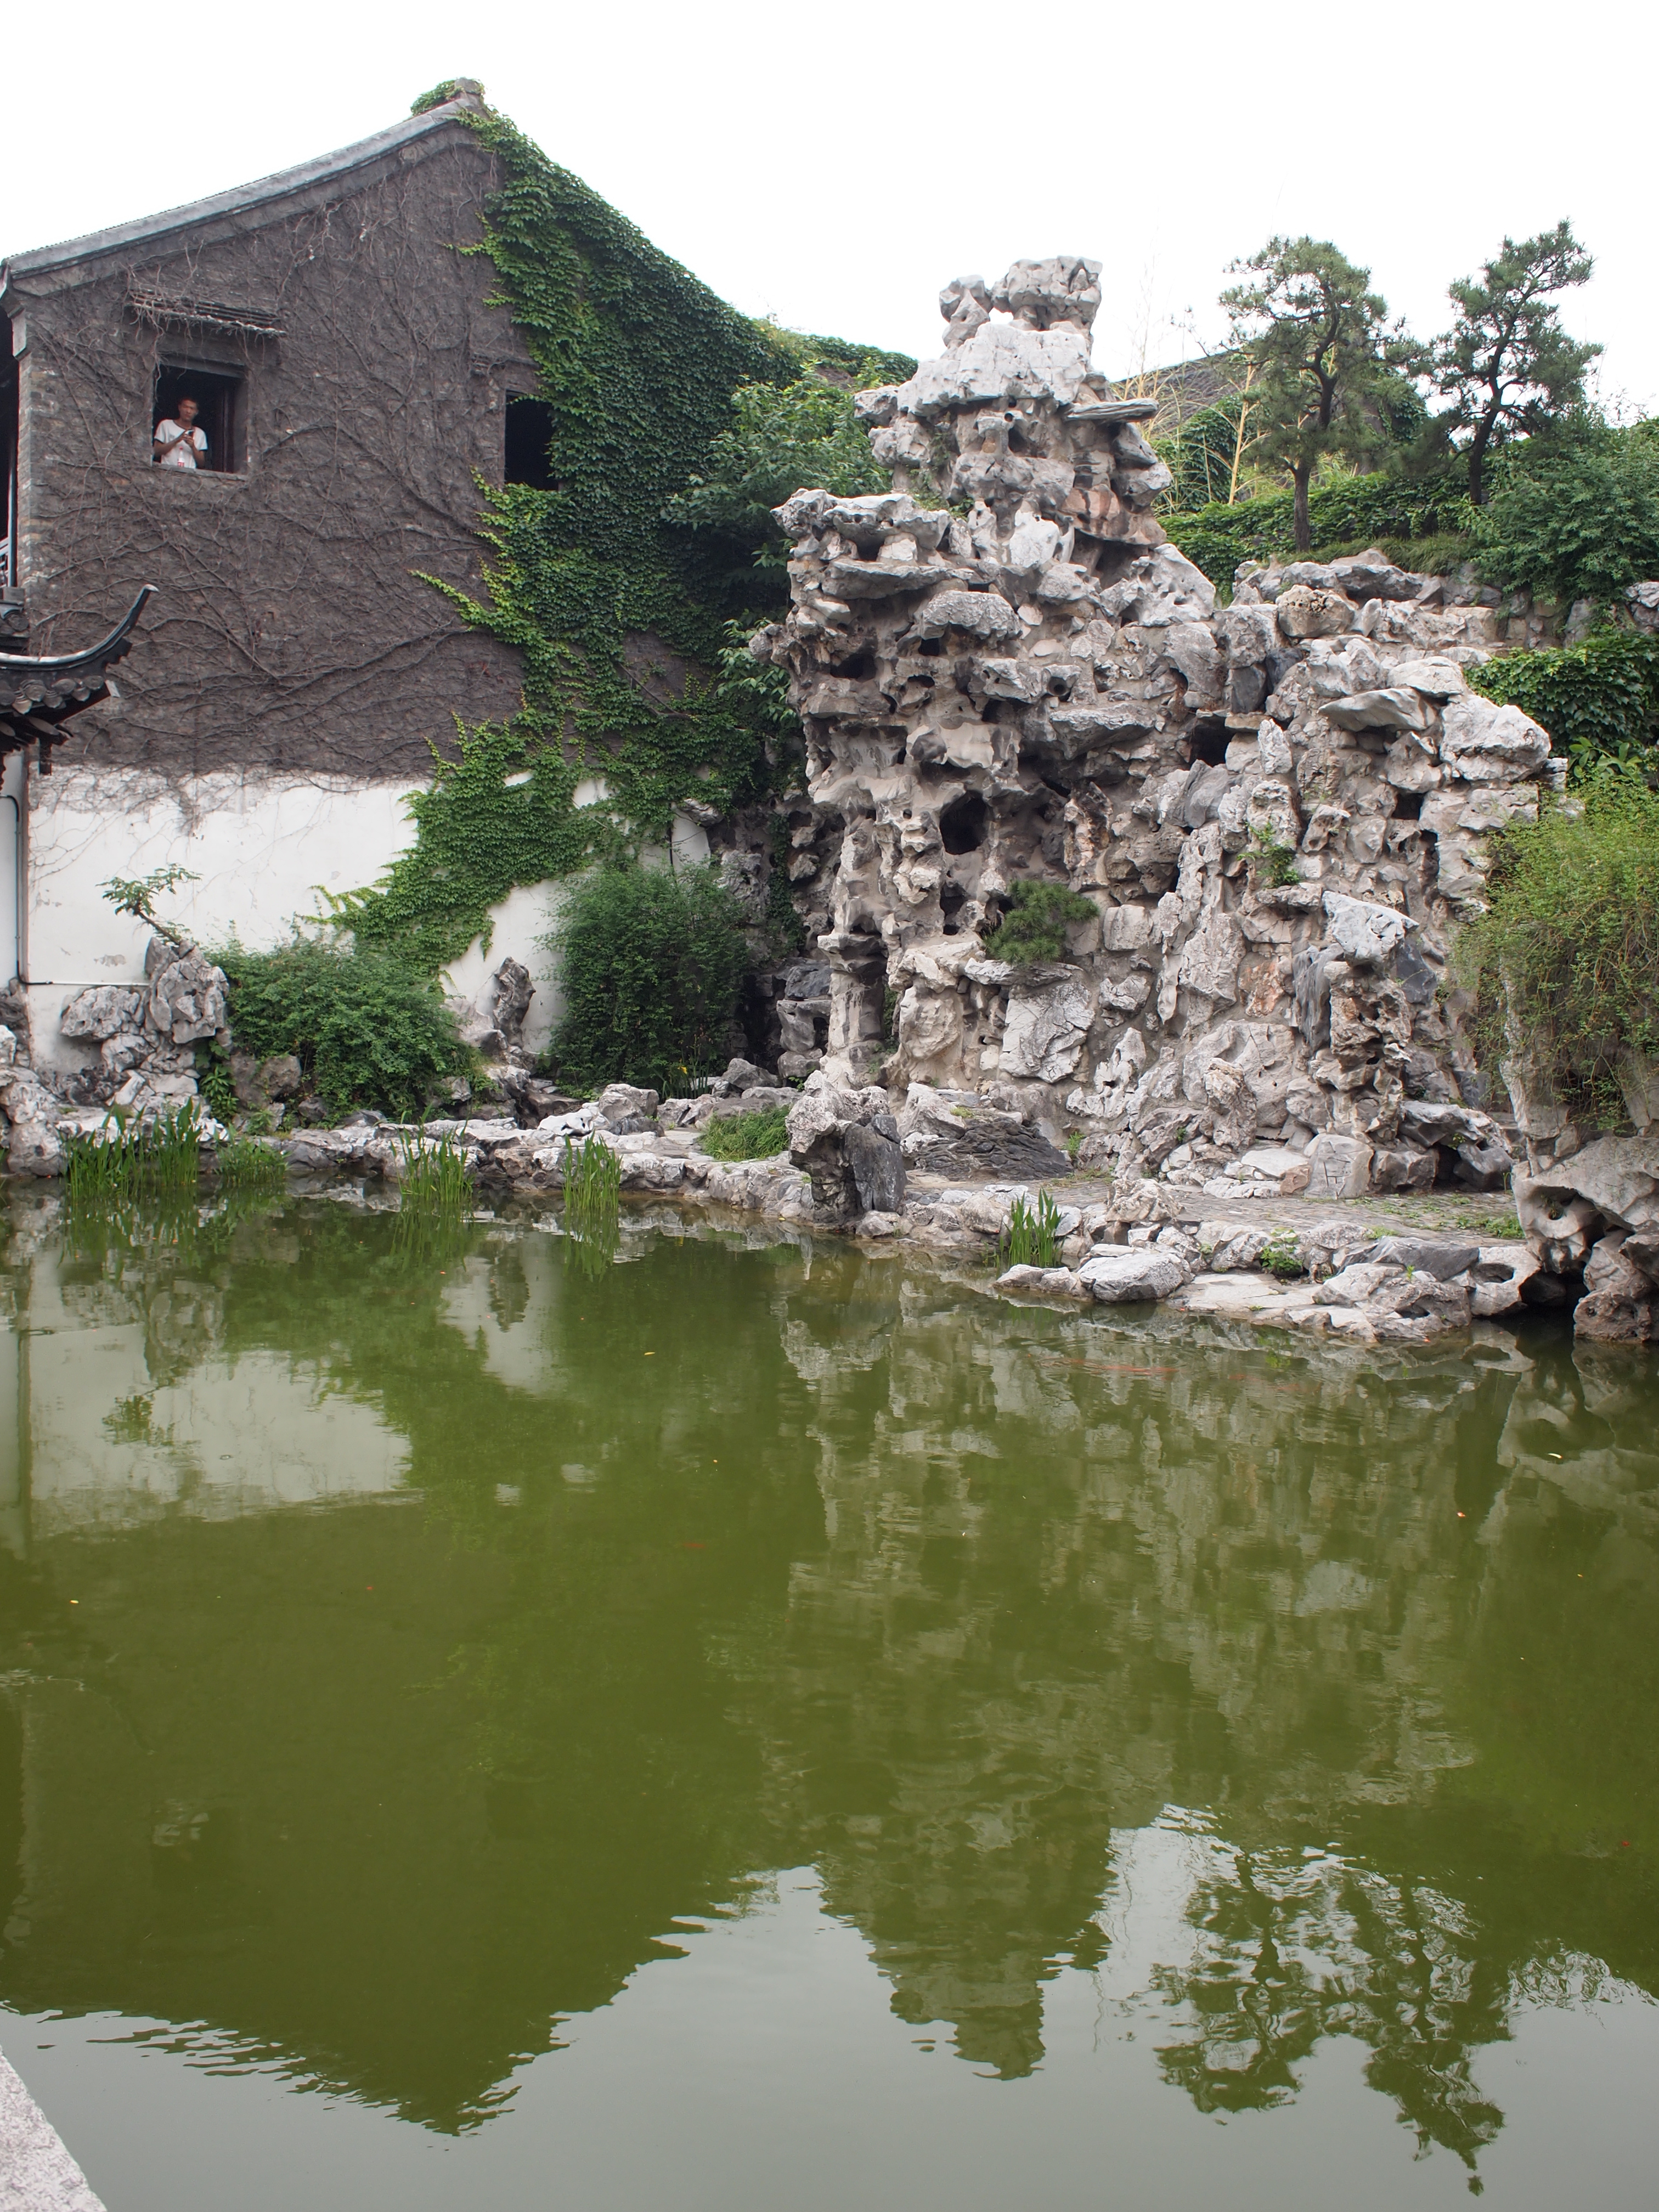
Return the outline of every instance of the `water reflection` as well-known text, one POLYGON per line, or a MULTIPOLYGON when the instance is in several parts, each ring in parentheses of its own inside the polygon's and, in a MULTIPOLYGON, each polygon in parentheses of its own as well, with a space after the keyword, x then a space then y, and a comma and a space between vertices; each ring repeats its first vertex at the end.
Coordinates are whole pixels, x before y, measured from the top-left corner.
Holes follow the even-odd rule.
POLYGON ((0 1344, 0 1775, 1 2000, 24 2010, 101 2008, 155 2019, 447 2130, 481 2124, 515 2064, 616 1995, 678 1917, 742 1908, 763 1869, 813 1863, 828 1910, 858 1928, 902 2017, 1005 2079, 1042 2065, 1046 1992, 1066 1974, 1156 2021, 1157 2065, 1205 2112, 1291 2101, 1322 2039, 1358 2038, 1370 2081, 1419 2135, 1473 2164, 1504 2121, 1479 2072, 1522 2002, 1565 2002, 1610 1982, 1659 1990, 1652 1876, 1658 1393, 1640 1358, 1504 1334, 1377 1371, 1341 1351, 1008 1310, 846 1249, 627 1233, 615 1265, 594 1273, 533 1225, 461 1224, 442 1251, 417 1249, 388 1218, 289 1203, 212 1231, 98 1249, 40 1200, 16 1202, 3 1283, 14 1329, 0 1344))

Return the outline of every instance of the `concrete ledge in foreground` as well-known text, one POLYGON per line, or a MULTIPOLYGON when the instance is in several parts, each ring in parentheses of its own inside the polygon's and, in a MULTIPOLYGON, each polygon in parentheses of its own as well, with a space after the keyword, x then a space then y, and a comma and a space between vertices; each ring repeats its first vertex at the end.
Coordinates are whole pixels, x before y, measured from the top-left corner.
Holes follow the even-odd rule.
POLYGON ((106 2212, 103 2205, 88 2185, 63 2142, 3 2055, 0 2055, 0 2212, 106 2212))

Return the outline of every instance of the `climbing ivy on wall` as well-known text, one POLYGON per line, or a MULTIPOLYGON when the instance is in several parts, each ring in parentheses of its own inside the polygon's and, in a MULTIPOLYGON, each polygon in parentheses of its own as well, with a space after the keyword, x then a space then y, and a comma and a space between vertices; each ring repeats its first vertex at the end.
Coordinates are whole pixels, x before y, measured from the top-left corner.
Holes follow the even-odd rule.
POLYGON ((1573 647, 1504 653, 1467 672, 1471 689, 1499 703, 1515 703, 1550 732, 1557 751, 1567 752, 1577 781, 1605 759, 1645 765, 1659 737, 1659 637, 1609 626, 1573 647))
MULTIPOLYGON (((438 761, 432 785, 411 802, 416 839, 380 884, 334 906, 362 945, 398 948, 426 968, 455 959, 488 926, 488 909, 515 885, 545 881, 666 838, 675 812, 690 798, 724 813, 764 799, 788 774, 792 725, 781 671, 735 665, 740 637, 782 601, 783 578, 753 570, 758 532, 669 519, 669 508, 731 428, 739 387, 794 385, 807 368, 841 386, 908 376, 908 358, 757 325, 725 303, 500 115, 478 112, 465 118, 497 159, 504 181, 488 207, 480 252, 494 264, 501 303, 523 331, 552 416, 548 489, 483 488, 481 534, 489 550, 482 600, 429 578, 471 624, 518 648, 524 660, 524 707, 509 722, 461 732, 458 759, 438 761), (583 775, 603 778, 605 797, 592 807, 574 803, 583 775)), ((441 86, 416 104, 417 112, 447 96, 441 86)))

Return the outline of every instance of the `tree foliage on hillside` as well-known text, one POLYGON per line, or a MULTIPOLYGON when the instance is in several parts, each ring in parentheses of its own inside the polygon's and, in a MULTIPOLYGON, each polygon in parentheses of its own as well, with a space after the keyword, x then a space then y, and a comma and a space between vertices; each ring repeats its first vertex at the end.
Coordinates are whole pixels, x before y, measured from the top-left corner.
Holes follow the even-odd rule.
POLYGON ((1434 389, 1454 403, 1437 421, 1467 457, 1469 496, 1478 507, 1485 501, 1486 459, 1494 445, 1510 438, 1536 434, 1585 401, 1584 374, 1602 347, 1571 340, 1562 326, 1553 295, 1589 281, 1595 265, 1565 220, 1552 230, 1516 243, 1506 236, 1498 255, 1484 265, 1480 276, 1459 279, 1448 289, 1458 312, 1453 328, 1434 342, 1428 368, 1434 389))
POLYGON ((1320 462, 1338 457, 1356 461, 1374 453, 1382 438, 1376 404, 1394 380, 1385 357, 1386 301, 1369 289, 1370 273, 1351 264, 1330 241, 1274 237, 1254 257, 1231 268, 1248 279, 1222 294, 1237 342, 1248 349, 1255 365, 1255 427, 1251 454, 1260 465, 1283 470, 1293 485, 1295 547, 1305 553, 1312 545, 1307 500, 1320 462))

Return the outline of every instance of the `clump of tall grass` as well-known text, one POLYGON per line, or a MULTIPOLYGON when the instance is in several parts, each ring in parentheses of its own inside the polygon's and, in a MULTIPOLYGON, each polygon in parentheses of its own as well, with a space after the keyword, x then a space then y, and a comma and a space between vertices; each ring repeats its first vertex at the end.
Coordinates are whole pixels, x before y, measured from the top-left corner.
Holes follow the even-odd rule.
POLYGON ((221 1143, 216 1149, 216 1171, 221 1188, 260 1193, 274 1193, 286 1189, 286 1163, 280 1152, 249 1139, 232 1139, 221 1143))
POLYGON ((1060 1212, 1050 1192, 1042 1191, 1034 1211, 1023 1197, 1017 1197, 1012 1204, 1008 1225, 997 1246, 997 1263, 1001 1269, 1024 1264, 1048 1268, 1060 1265, 1060 1212))
POLYGON ((451 1209, 469 1206, 472 1196, 471 1173, 464 1144, 447 1135, 434 1139, 404 1134, 398 1139, 403 1162, 400 1191, 402 1206, 451 1209))
POLYGON ((200 1124, 197 1103, 192 1098, 174 1108, 136 1120, 114 1109, 97 1132, 69 1133, 64 1139, 64 1181, 70 1200, 79 1204, 98 1200, 118 1202, 145 1193, 194 1190, 200 1170, 200 1124))
POLYGON ((577 1146, 566 1139, 563 1163, 565 1228, 576 1244, 580 1261, 591 1272, 599 1272, 611 1265, 619 1243, 619 1203, 622 1174, 621 1157, 597 1137, 589 1135, 577 1146))

